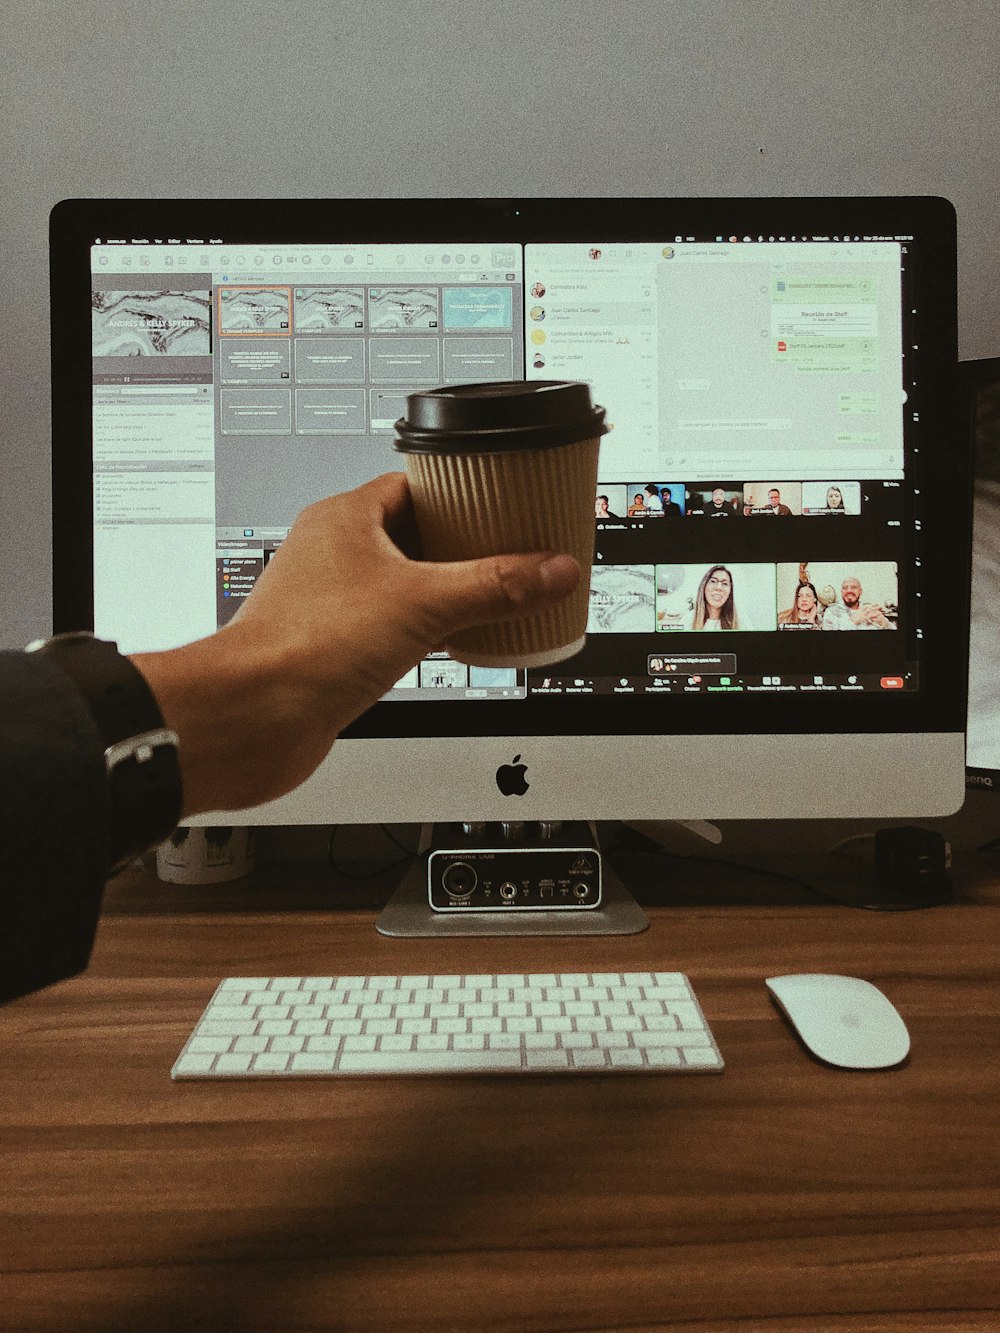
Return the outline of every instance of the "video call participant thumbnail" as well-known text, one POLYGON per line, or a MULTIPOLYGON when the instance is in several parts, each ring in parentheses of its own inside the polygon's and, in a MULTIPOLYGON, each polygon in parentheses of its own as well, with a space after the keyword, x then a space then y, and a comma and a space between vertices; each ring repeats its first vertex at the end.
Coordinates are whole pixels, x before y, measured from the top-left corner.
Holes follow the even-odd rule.
POLYGON ((802 483, 802 514, 807 515, 829 515, 834 516, 859 515, 861 511, 861 482, 854 481, 837 483, 809 482, 802 483))
POLYGON ((671 632, 759 631, 776 629, 775 566, 768 564, 716 564, 707 567, 703 565, 663 565, 656 568, 656 626, 658 631, 671 632))
POLYGON ((743 490, 715 484, 688 487, 687 508, 688 515, 693 517, 726 518, 741 515, 743 510, 743 490))
POLYGON ((622 519, 625 515, 628 497, 627 487, 619 483, 608 483, 599 481, 595 501, 595 519, 613 521, 622 519))
MULTIPOLYGON (((826 630, 876 629, 891 630, 897 628, 898 606, 898 575, 895 561, 840 561, 836 562, 803 562, 798 565, 780 563, 777 567, 777 587, 778 605, 783 609, 796 609, 799 587, 806 584, 815 591, 819 612, 819 626, 826 630)), ((783 619, 779 611, 779 622, 783 625, 798 622, 783 619)))
POLYGON ((683 516, 685 505, 685 489, 683 484, 673 483, 638 482, 629 484, 628 493, 630 502, 627 511, 628 517, 660 517, 675 518, 683 516))
POLYGON ((788 516, 801 514, 802 501, 801 497, 802 489, 801 483, 768 483, 756 482, 745 484, 743 494, 743 511, 746 516, 788 516))

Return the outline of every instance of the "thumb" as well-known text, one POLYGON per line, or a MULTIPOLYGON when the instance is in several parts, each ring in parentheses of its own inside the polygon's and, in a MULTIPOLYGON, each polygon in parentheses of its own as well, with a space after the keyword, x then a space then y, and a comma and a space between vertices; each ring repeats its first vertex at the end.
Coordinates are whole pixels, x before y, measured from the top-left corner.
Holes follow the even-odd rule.
POLYGON ((428 563, 423 566, 426 580, 422 598, 429 622, 430 639, 436 642, 461 629, 537 612, 557 603, 570 594, 580 581, 580 565, 571 555, 547 552, 503 555, 458 562, 428 563))

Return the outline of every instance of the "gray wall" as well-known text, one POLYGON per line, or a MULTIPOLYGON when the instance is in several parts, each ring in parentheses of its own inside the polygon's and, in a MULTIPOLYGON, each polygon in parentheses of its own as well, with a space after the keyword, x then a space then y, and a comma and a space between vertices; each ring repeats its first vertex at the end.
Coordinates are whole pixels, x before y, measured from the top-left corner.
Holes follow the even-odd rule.
POLYGON ((944 194, 957 206, 960 229, 960 332, 963 357, 999 354, 996 210, 1000 143, 995 0, 885 0, 866 4, 803 0, 492 0, 302 0, 298 3, 150 0, 22 0, 4 9, 1 224, 3 252, 3 484, 0 496, 0 647, 18 647, 51 624, 46 229, 50 206, 66 196, 352 196, 537 194, 944 194))

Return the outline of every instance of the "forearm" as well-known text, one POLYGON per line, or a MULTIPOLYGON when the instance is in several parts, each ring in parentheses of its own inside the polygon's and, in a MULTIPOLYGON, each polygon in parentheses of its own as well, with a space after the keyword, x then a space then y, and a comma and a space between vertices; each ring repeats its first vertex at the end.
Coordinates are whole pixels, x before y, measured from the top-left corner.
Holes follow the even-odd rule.
POLYGON ((182 818, 210 811, 246 808, 276 797, 298 785, 324 757, 336 735, 303 684, 295 682, 294 673, 240 631, 235 623, 210 637, 173 650, 131 656, 131 661, 142 673, 158 701, 166 725, 178 733, 183 796, 182 818))

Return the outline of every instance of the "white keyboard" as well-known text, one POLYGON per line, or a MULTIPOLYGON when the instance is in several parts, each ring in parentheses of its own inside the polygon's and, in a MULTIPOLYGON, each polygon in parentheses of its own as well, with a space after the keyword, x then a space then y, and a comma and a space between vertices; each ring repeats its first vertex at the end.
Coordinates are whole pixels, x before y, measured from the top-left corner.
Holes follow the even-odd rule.
POLYGON ((221 982, 173 1067, 172 1078, 181 1079, 551 1073, 719 1072, 725 1065, 686 975, 673 972, 501 974, 231 978, 221 982))

